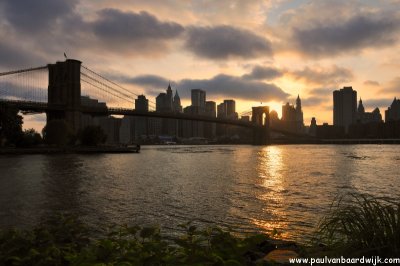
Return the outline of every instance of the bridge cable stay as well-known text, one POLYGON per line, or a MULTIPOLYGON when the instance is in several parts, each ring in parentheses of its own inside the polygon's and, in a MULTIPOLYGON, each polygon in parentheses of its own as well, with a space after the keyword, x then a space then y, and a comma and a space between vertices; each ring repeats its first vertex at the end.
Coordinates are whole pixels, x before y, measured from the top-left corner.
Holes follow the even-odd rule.
POLYGON ((102 91, 108 94, 110 94, 124 101, 128 101, 126 99, 122 97, 117 94, 110 92, 104 89, 99 86, 92 83, 91 82, 84 79, 82 79, 80 80, 102 91))
MULTIPOLYGON (((82 91, 83 95, 86 94, 94 99, 98 100, 103 101, 110 107, 114 107, 121 108, 127 105, 130 107, 132 103, 128 95, 122 95, 119 91, 114 89, 108 85, 94 77, 83 72, 81 73, 82 91)), ((82 102, 82 105, 88 104, 91 105, 91 102, 82 102)))
POLYGON ((252 110, 247 110, 242 112, 238 115, 242 117, 243 116, 251 116, 252 114, 252 110))
POLYGON ((47 66, 38 67, 18 70, 17 70, 0 73, 0 101, 17 102, 35 102, 46 103, 48 94, 47 90, 48 74, 48 70, 47 66))
POLYGON ((97 86, 90 82, 86 80, 81 78, 81 80, 90 84, 93 86, 97 87, 99 89, 104 90, 104 91, 125 101, 130 101, 122 97, 126 97, 129 99, 130 96, 119 91, 111 87, 106 84, 83 73, 81 73, 81 75, 90 80, 93 82, 98 83, 98 86, 97 86), (102 86, 110 90, 110 91, 108 91, 99 87, 100 86, 102 86), (110 92, 111 90, 113 92, 110 92))
MULTIPOLYGON (((101 78, 118 87, 126 92, 134 95, 135 96, 139 96, 139 94, 137 94, 129 90, 114 82, 97 73, 85 66, 81 66, 85 69, 97 76, 101 78)), ((155 104, 155 102, 150 100, 148 101, 150 102, 154 104, 155 104)))
MULTIPOLYGON (((115 92, 117 92, 124 96, 129 98, 133 100, 134 99, 129 97, 131 97, 135 96, 136 97, 140 95, 138 94, 133 92, 110 80, 101 75, 97 73, 85 66, 82 66, 83 70, 85 70, 80 73, 87 75, 88 77, 88 73, 83 73, 86 71, 93 75, 94 75, 98 78, 93 78, 93 80, 96 80, 106 86, 115 92), (105 84, 109 82, 109 85, 105 84), (101 81, 97 80, 99 79, 103 81, 101 81)), ((149 102, 149 107, 153 107, 155 110, 155 102, 148 100, 149 102)))
MULTIPOLYGON (((98 100, 105 103, 109 106, 117 107, 119 108, 125 105, 130 103, 129 99, 130 98, 120 94, 118 91, 111 90, 109 85, 108 87, 104 82, 100 81, 89 72, 85 71, 81 71, 81 94, 88 96, 92 99, 98 100)), ((91 102, 82 102, 82 105, 88 104, 91 105, 91 102)))
MULTIPOLYGON (((81 71, 81 74, 92 80, 92 82, 89 82, 93 84, 93 80, 97 85, 99 85, 105 88, 103 88, 103 92, 107 93, 109 89, 110 90, 111 90, 115 93, 119 94, 120 97, 117 98, 124 98, 123 100, 128 101, 126 98, 130 99, 129 102, 129 109, 131 109, 131 105, 133 104, 133 95, 137 96, 136 95, 136 94, 131 92, 128 90, 124 89, 123 93, 119 88, 115 88, 115 86, 122 87, 117 84, 105 78, 85 67, 83 71, 81 71), (126 94, 128 93, 132 95, 130 95, 126 94)), ((85 92, 85 87, 83 87, 83 88, 85 92)))
POLYGON ((27 72, 31 72, 31 71, 47 69, 48 68, 47 65, 45 66, 43 66, 31 68, 26 69, 16 70, 6 72, 2 72, 1 71, 0 76, 5 76, 9 75, 22 73, 27 72))

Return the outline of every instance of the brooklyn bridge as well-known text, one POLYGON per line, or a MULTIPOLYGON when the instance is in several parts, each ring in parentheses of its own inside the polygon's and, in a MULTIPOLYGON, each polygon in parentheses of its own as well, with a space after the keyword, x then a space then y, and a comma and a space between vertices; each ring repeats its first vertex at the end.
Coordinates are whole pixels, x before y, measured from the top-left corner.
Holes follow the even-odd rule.
POLYGON ((11 105, 26 113, 46 113, 47 122, 57 119, 64 119, 72 130, 76 132, 80 129, 82 114, 94 116, 102 116, 117 115, 162 118, 209 122, 249 128, 253 131, 253 145, 267 145, 270 140, 270 132, 275 132, 297 138, 306 138, 306 136, 292 133, 271 127, 269 121, 269 106, 257 106, 244 113, 251 115, 251 121, 245 121, 201 115, 197 115, 169 112, 170 113, 156 111, 154 106, 150 106, 149 111, 136 110, 132 107, 138 94, 101 75, 90 69, 77 60, 69 59, 65 61, 43 66, 0 73, 0 105, 11 105), (81 100, 83 95, 95 99, 101 98, 106 104, 102 106, 95 106, 88 104, 81 100))

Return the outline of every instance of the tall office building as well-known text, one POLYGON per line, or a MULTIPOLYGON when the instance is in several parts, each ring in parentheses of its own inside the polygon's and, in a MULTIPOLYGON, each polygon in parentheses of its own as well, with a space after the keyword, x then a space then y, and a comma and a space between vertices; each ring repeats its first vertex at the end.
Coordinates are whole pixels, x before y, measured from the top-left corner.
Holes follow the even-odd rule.
MULTIPOLYGON (((158 118, 136 117, 135 117, 134 121, 130 120, 129 122, 124 120, 122 125, 127 124, 130 122, 134 126, 130 125, 130 126, 125 125, 125 128, 129 128, 132 130, 133 127, 133 134, 132 132, 133 137, 131 137, 132 141, 136 141, 141 139, 142 137, 144 138, 148 136, 149 134, 152 135, 152 132, 149 131, 149 120, 153 120, 158 118)), ((138 111, 148 112, 149 111, 149 107, 148 100, 144 95, 139 95, 137 99, 135 99, 135 109, 138 111)))
POLYGON ((220 118, 226 118, 226 107, 225 103, 222 103, 218 105, 217 108, 217 117, 220 118))
POLYGON ((333 93, 333 122, 335 126, 342 126, 345 128, 345 132, 347 133, 350 125, 356 123, 357 117, 357 91, 353 90, 351 86, 349 87, 345 87, 339 90, 335 90, 333 93))
POLYGON ((235 106, 235 101, 233 100, 224 100, 225 110, 225 114, 227 118, 232 119, 238 119, 238 114, 236 113, 235 106))
POLYGON ((217 108, 217 117, 219 118, 238 119, 238 115, 235 109, 235 101, 233 100, 224 100, 224 102, 218 105, 217 108))
POLYGON ((282 106, 282 118, 279 124, 274 122, 272 123, 278 124, 282 128, 288 131, 298 133, 303 133, 305 128, 304 127, 303 113, 301 105, 301 100, 299 96, 299 94, 296 100, 296 105, 294 106, 288 103, 282 106))
MULTIPOLYGON (((173 112, 178 113, 182 112, 182 107, 180 102, 180 98, 176 90, 175 96, 173 96, 171 85, 169 84, 165 93, 160 93, 156 98, 156 111, 159 112, 169 113, 173 112)), ((161 121, 161 134, 165 135, 174 136, 178 136, 180 131, 179 128, 179 122, 175 119, 164 118, 158 120, 161 121)))
POLYGON ((149 108, 148 107, 148 99, 143 95, 139 95, 137 99, 135 99, 135 110, 140 111, 144 111, 148 112, 149 108))
MULTIPOLYGON (((210 123, 208 122, 204 124, 204 136, 209 139, 214 139, 216 136, 216 123, 210 123)), ((206 101, 205 108, 205 114, 208 116, 216 118, 216 103, 213 101, 206 101)))
MULTIPOLYGON (((193 115, 205 115, 206 97, 206 93, 204 90, 198 89, 192 89, 191 92, 191 99, 192 103, 191 108, 190 110, 193 115)), ((204 122, 192 121, 192 133, 193 137, 204 137, 204 122)))
POLYGON ((216 117, 216 103, 213 101, 207 101, 205 104, 205 112, 207 116, 216 117))
POLYGON ((206 93, 204 90, 198 89, 192 89, 191 92, 191 98, 192 106, 194 107, 198 107, 198 109, 204 112, 205 110, 206 97, 206 93))
POLYGON ((180 99, 180 97, 177 90, 176 89, 175 95, 173 99, 173 111, 177 113, 182 113, 182 107, 180 99))
POLYGON ((366 112, 361 98, 360 97, 359 104, 357 110, 357 123, 364 124, 373 123, 377 123, 382 122, 382 116, 378 107, 377 107, 371 112, 366 112))
POLYGON ((394 121, 399 121, 400 119, 400 100, 395 98, 394 99, 391 105, 385 112, 385 122, 394 121))

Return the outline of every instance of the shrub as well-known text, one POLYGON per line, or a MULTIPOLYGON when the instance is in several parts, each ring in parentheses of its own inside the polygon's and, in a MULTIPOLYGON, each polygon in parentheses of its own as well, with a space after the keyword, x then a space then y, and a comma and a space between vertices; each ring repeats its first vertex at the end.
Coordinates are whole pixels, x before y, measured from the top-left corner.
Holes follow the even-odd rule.
POLYGON ((105 143, 107 136, 104 132, 102 128, 99 126, 87 126, 81 131, 79 135, 80 141, 82 145, 91 146, 95 146, 99 144, 105 143))
MULTIPOLYGON (((0 265, 131 265, 246 265, 254 259, 249 257, 249 253, 262 255, 255 259, 261 258, 266 247, 265 242, 269 240, 268 236, 260 235, 244 238, 238 238, 227 232, 217 228, 210 228, 201 230, 189 223, 182 226, 184 232, 176 237, 166 237, 161 234, 159 228, 155 227, 123 226, 114 228, 104 237, 89 239, 89 229, 75 219, 61 216, 49 223, 43 224, 32 230, 12 230, 0 232, 0 265)), ((265 265, 261 261, 259 265, 265 265)))
POLYGON ((20 140, 17 144, 18 147, 29 147, 38 145, 42 143, 42 138, 38 132, 33 129, 27 129, 29 130, 24 130, 24 131, 20 140))
POLYGON ((378 198, 363 194, 350 194, 337 198, 332 205, 331 213, 321 221, 317 233, 320 241, 326 244, 336 253, 340 254, 374 256, 394 256, 400 254, 400 203, 378 198))

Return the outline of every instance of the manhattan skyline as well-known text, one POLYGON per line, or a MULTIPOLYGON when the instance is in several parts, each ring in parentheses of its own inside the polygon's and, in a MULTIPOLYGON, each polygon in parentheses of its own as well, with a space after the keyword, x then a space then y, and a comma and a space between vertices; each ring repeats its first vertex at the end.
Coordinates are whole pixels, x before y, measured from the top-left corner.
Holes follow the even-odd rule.
MULTIPOLYGON (((204 89, 213 100, 219 102, 226 98, 236 99, 238 113, 262 102, 281 114, 281 106, 288 102, 293 103, 299 93, 302 97, 305 124, 309 124, 311 117, 316 116, 318 123, 327 122, 332 124, 332 91, 347 86, 352 86, 362 97, 365 107, 369 111, 376 107, 384 111, 398 94, 400 86, 398 43, 400 31, 399 1, 267 1, 153 1, 105 1, 90 2, 58 0, 54 1, 40 0, 33 3, 7 0, 0 4, 0 13, 4 19, 0 24, 0 34, 7 37, 0 40, 1 71, 44 64, 63 59, 64 52, 71 58, 80 59, 93 69, 122 84, 133 91, 141 93, 152 99, 171 82, 172 86, 178 90, 184 107, 190 104, 190 89, 204 89)), ((32 116, 25 118, 25 122, 32 125, 39 120, 32 116)))

